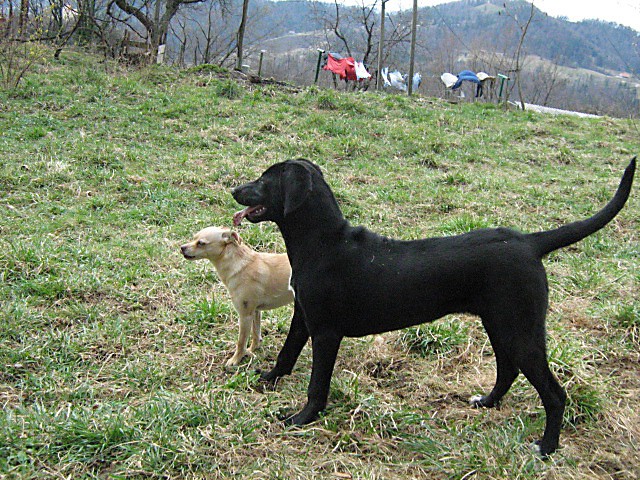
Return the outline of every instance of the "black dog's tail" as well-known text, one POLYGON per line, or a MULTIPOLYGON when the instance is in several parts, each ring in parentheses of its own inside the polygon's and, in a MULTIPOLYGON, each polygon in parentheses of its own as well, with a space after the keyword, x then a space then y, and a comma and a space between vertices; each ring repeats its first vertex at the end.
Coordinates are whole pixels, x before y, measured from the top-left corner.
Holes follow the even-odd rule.
POLYGON ((557 249, 573 244, 597 231, 602 228, 614 218, 624 206, 629 196, 636 167, 636 157, 634 157, 626 169, 624 173, 618 188, 612 200, 600 211, 588 219, 571 223, 553 230, 534 233, 527 235, 541 257, 557 249))

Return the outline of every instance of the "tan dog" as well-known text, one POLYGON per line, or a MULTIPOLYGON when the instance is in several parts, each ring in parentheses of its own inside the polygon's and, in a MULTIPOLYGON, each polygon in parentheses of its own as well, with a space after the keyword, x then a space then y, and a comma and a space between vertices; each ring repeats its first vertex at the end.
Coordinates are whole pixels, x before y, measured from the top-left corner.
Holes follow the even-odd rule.
POLYGON ((239 315, 239 336, 234 355, 226 362, 226 366, 237 366, 248 352, 254 353, 262 341, 260 325, 262 310, 269 310, 286 305, 294 300, 293 292, 289 285, 291 270, 286 254, 258 253, 242 242, 238 233, 225 228, 207 227, 196 234, 192 241, 181 246, 181 252, 187 260, 209 259, 213 264, 221 280, 228 290, 235 308, 239 315), (252 334, 250 347, 247 352, 246 345, 250 330, 252 334))

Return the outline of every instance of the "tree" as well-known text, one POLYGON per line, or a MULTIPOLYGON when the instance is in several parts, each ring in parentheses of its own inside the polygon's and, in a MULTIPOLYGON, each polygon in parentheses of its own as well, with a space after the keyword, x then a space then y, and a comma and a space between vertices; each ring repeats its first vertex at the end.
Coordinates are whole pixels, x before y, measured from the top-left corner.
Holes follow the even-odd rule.
POLYGON ((240 25, 237 34, 237 55, 236 70, 242 70, 243 50, 243 44, 246 25, 247 19, 247 13, 249 2, 249 0, 243 0, 242 15, 240 25))
POLYGON ((109 3, 109 11, 114 4, 123 12, 134 17, 142 26, 146 31, 146 38, 149 43, 152 52, 156 52, 159 45, 165 42, 170 23, 172 19, 183 5, 200 3, 206 0, 154 0, 113 0, 109 3))
POLYGON ((367 64, 370 55, 373 50, 374 46, 375 9, 377 5, 377 0, 369 3, 365 0, 360 0, 356 6, 352 7, 346 7, 337 0, 334 0, 334 14, 323 15, 323 9, 318 9, 326 31, 330 31, 340 42, 343 46, 348 56, 354 57, 353 51, 358 50, 362 52, 362 62, 367 64), (353 32, 360 32, 359 38, 354 38, 353 32))
POLYGON ((97 0, 77 0, 78 7, 77 10, 78 15, 77 24, 77 39, 80 43, 87 44, 92 44, 97 37, 96 16, 98 9, 97 0))
POLYGON ((18 28, 20 36, 22 36, 26 27, 27 22, 29 14, 29 0, 21 0, 21 4, 19 20, 19 26, 18 28))
POLYGON ((530 25, 535 15, 536 10, 533 2, 531 2, 528 18, 523 22, 521 22, 516 14, 512 14, 507 8, 507 3, 503 4, 506 14, 512 18, 516 24, 520 32, 520 36, 514 56, 514 64, 513 71, 516 75, 515 81, 519 96, 522 110, 525 110, 525 104, 523 94, 521 78, 520 74, 522 69, 521 58, 525 38, 527 34, 530 25))

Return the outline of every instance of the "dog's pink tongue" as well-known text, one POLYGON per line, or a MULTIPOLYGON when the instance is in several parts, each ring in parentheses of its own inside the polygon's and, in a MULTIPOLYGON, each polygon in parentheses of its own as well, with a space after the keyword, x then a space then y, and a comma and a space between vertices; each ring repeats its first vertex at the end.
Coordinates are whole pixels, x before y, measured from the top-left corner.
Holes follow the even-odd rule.
POLYGON ((233 223, 236 227, 240 225, 242 221, 248 214, 251 209, 251 207, 246 207, 246 208, 235 213, 234 212, 233 219, 233 223))

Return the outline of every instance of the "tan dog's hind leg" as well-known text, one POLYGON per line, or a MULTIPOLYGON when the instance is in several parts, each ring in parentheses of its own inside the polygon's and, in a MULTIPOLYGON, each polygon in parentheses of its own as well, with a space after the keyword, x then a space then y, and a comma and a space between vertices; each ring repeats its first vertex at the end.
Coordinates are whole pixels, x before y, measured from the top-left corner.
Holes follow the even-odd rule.
POLYGON ((260 346, 262 342, 261 329, 261 311, 256 310, 252 326, 252 340, 249 349, 250 354, 251 352, 253 355, 260 346))
POLYGON ((255 312, 248 315, 244 314, 239 314, 239 335, 234 355, 226 362, 226 366, 230 367, 239 365, 242 359, 247 353, 246 346, 248 338, 254 324, 255 312))

